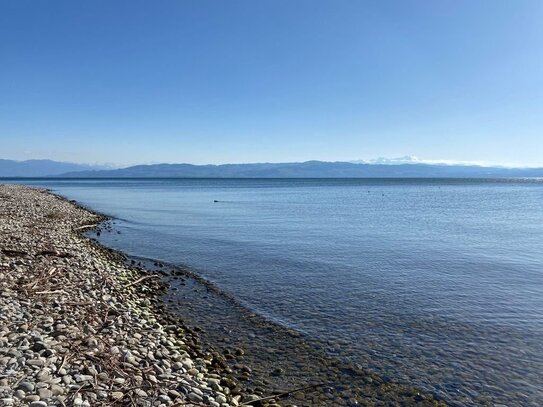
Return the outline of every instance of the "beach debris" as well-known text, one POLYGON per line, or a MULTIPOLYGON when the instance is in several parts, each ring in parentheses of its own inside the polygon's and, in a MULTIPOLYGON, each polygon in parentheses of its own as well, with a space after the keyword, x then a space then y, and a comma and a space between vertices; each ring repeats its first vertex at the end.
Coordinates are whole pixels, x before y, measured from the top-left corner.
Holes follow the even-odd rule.
POLYGON ((20 257, 27 256, 29 252, 18 250, 7 249, 3 249, 1 250, 3 254, 9 257, 20 257))
POLYGON ((55 250, 42 250, 37 253, 38 256, 47 256, 62 257, 66 258, 67 257, 73 257, 73 255, 69 253, 63 253, 59 251, 55 250))
MULTIPOLYGON (((238 404, 245 395, 239 392, 235 394, 223 383, 228 374, 218 370, 219 363, 201 350, 197 331, 187 328, 178 318, 164 311, 164 305, 156 299, 163 288, 159 274, 152 274, 127 263, 121 254, 106 249, 82 235, 80 231, 96 226, 103 218, 68 201, 39 189, 13 185, 0 186, 0 248, 0 352, 0 404, 19 406, 95 406, 99 405, 170 406, 174 405, 226 407, 238 404)), ((232 389, 242 389, 237 381, 231 380, 232 389)))

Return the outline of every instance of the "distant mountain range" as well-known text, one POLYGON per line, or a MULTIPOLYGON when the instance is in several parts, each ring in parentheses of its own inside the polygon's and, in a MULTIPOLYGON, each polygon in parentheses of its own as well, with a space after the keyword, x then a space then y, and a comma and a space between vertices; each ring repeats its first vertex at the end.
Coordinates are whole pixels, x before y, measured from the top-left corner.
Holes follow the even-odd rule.
POLYGON ((93 170, 100 170, 112 168, 105 166, 97 166, 82 164, 60 162, 49 160, 32 160, 20 161, 0 159, 0 177, 38 177, 57 176, 69 172, 93 170))
POLYGON ((213 165, 167 164, 138 165, 119 169, 105 169, 95 166, 65 163, 43 160, 18 161, 0 160, 0 177, 56 177, 79 178, 351 178, 374 177, 449 177, 467 178, 504 177, 543 177, 543 168, 519 168, 487 167, 472 165, 410 163, 390 164, 312 161, 288 163, 266 163, 213 165))
POLYGON ((69 177, 80 177, 159 178, 179 177, 212 178, 314 178, 389 177, 530 177, 543 176, 543 168, 533 169, 517 169, 460 165, 426 164, 360 164, 345 162, 334 162, 309 161, 300 163, 267 163, 208 165, 174 164, 139 165, 121 169, 94 171, 71 172, 63 175, 69 177))

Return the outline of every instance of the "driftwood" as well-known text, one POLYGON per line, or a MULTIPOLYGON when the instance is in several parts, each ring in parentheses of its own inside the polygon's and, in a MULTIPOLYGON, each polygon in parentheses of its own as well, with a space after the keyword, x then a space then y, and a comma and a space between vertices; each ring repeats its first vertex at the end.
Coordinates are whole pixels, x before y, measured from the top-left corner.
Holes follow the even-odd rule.
POLYGON ((156 275, 149 275, 140 278, 126 285, 125 287, 130 287, 139 283, 145 280, 155 278, 160 278, 160 276, 156 275))
POLYGON ((73 255, 68 253, 62 253, 56 250, 45 250, 38 252, 37 255, 44 256, 52 256, 56 257, 65 258, 73 257, 73 255))
POLYGON ((86 224, 88 225, 83 225, 75 228, 72 230, 76 231, 86 229, 92 228, 98 226, 97 224, 86 224))
POLYGON ((8 249, 3 249, 1 250, 3 254, 9 257, 20 257, 27 256, 29 253, 25 251, 14 250, 8 249))
POLYGON ((302 387, 298 388, 288 391, 269 396, 264 397, 249 401, 240 404, 240 406, 248 406, 258 402, 279 398, 301 391, 315 388, 320 387, 325 385, 325 383, 321 383, 319 384, 315 384, 302 387))
POLYGON ((54 294, 65 293, 65 291, 63 290, 55 290, 51 291, 42 291, 36 292, 33 294, 39 295, 50 294, 54 294))
MULTIPOLYGON (((43 250, 36 253, 36 255, 41 256, 51 256, 63 258, 73 257, 73 255, 69 253, 63 253, 56 250, 43 250)), ((1 252, 5 255, 9 257, 22 257, 30 255, 28 252, 20 250, 5 249, 1 249, 1 252)))
POLYGON ((60 270, 56 267, 52 267, 47 270, 42 271, 34 280, 28 283, 21 286, 21 288, 27 295, 29 291, 33 291, 39 287, 46 287, 48 281, 53 275, 60 270))

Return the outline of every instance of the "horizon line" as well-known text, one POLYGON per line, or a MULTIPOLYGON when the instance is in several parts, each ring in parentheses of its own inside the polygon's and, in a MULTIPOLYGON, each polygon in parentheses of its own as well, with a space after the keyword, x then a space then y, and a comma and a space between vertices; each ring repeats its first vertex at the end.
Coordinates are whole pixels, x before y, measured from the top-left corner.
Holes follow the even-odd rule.
POLYGON ((423 165, 446 166, 471 166, 485 168, 524 169, 534 169, 543 168, 543 164, 535 165, 504 164, 490 163, 482 161, 425 159, 421 159, 415 156, 402 156, 404 157, 393 158, 379 157, 375 159, 332 160, 324 160, 314 159, 295 161, 264 161, 244 162, 196 163, 184 162, 158 161, 124 164, 93 162, 60 161, 48 158, 40 158, 18 159, 0 158, 0 160, 11 161, 21 163, 35 161, 49 161, 57 163, 97 167, 110 167, 108 168, 96 169, 97 171, 106 170, 115 170, 124 169, 136 166, 169 165, 215 166, 232 165, 285 164, 300 164, 312 162, 329 163, 346 163, 358 165, 385 165, 389 166, 402 165, 423 165))

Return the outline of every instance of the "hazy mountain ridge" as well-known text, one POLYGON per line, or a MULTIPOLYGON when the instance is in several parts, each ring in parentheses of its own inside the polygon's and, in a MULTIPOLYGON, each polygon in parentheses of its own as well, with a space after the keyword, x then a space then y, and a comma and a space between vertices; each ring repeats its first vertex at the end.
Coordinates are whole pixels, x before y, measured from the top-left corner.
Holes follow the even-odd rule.
POLYGON ((21 161, 0 159, 0 177, 38 177, 57 176, 69 172, 107 169, 109 167, 105 166, 60 162, 46 159, 38 160, 29 160, 21 161))
POLYGON ((279 163, 226 164, 218 165, 164 164, 138 165, 120 169, 96 171, 81 171, 62 174, 67 177, 89 177, 106 178, 110 177, 129 178, 192 178, 329 178, 380 177, 522 177, 543 177, 543 168, 518 168, 484 167, 472 165, 430 164, 359 164, 347 162, 338 162, 308 161, 307 162, 279 163))
POLYGON ((37 160, 17 161, 0 159, 0 177, 54 177, 83 178, 205 178, 345 178, 368 177, 469 177, 473 178, 486 177, 543 177, 543 168, 520 168, 486 167, 473 165, 432 164, 424 163, 366 163, 314 161, 283 163, 263 163, 207 165, 181 164, 159 164, 137 165, 124 168, 114 169, 104 166, 60 162, 49 160, 37 160))

